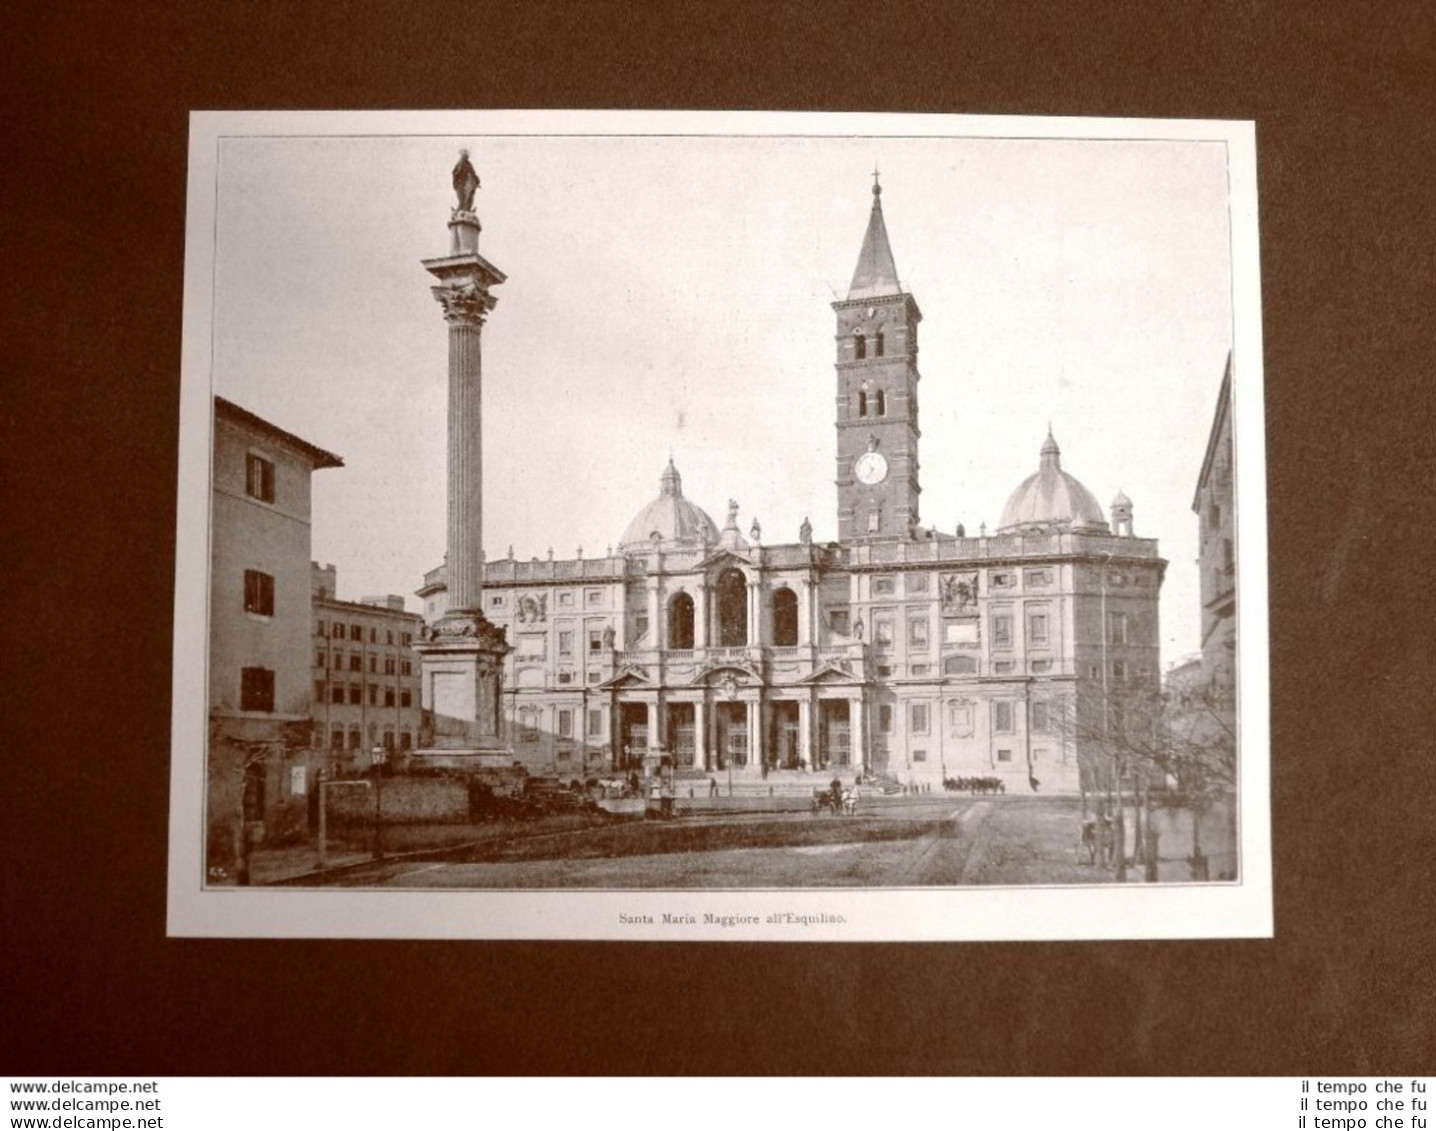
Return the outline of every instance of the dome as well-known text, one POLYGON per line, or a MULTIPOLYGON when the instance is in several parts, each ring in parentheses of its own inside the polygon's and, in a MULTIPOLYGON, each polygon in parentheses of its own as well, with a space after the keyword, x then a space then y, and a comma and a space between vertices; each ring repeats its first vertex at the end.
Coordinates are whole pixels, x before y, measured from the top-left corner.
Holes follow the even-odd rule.
POLYGON ((695 548, 718 541, 718 530, 712 519, 701 509, 683 496, 679 474, 671 458, 662 475, 659 496, 641 510, 629 524, 618 547, 619 554, 640 553, 651 550, 656 533, 663 549, 695 548))
POLYGON ((1004 508, 998 530, 999 534, 1042 531, 1052 529, 1086 530, 1106 533, 1109 529, 1101 507, 1092 494, 1074 477, 1061 469, 1059 449, 1050 429, 1041 451, 1039 471, 1022 482, 1009 498, 1004 508))

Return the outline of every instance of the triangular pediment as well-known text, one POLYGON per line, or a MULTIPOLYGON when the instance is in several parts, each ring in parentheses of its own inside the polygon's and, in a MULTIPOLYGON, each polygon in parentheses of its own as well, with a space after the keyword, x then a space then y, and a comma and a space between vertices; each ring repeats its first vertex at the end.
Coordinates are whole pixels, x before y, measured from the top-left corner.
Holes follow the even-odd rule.
POLYGON ((654 687, 653 681, 644 671, 631 667, 623 669, 608 680, 601 683, 599 687, 604 690, 622 689, 636 687, 654 687))
POLYGON ((752 568, 752 563, 749 559, 730 550, 721 548, 699 562, 696 568, 702 571, 708 571, 726 565, 730 565, 740 568, 752 568))
POLYGON ((823 664, 811 674, 798 682, 802 684, 814 685, 825 684, 858 684, 863 682, 850 671, 843 668, 837 664, 832 662, 823 664))

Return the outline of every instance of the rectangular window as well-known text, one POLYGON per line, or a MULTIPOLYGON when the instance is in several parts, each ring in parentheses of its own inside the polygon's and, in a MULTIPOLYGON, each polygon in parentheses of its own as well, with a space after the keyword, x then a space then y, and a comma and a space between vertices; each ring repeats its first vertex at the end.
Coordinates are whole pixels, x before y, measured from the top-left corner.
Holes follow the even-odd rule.
POLYGON ((913 573, 906 575, 905 590, 908 594, 927 594, 930 590, 930 575, 926 573, 913 573))
POLYGON ((400 662, 400 670, 402 675, 407 676, 412 675, 412 661, 405 659, 400 662))
POLYGON ((1001 763, 1010 763, 1012 760, 1012 753, 1010 749, 998 749, 996 753, 996 760, 1001 763))
POLYGON ((343 704, 345 697, 345 689, 343 685, 331 685, 330 692, 330 702, 334 704, 343 704))
POLYGON ((275 499, 275 473, 274 464, 269 460, 255 453, 249 453, 247 457, 246 474, 246 495, 267 503, 273 503, 275 499))
POLYGON ((587 716, 587 732, 590 737, 596 737, 601 736, 603 732, 602 721, 602 713, 601 709, 589 709, 587 716))
POLYGON ((384 660, 384 673, 390 675, 396 674, 397 668, 397 662, 395 657, 391 656, 386 656, 384 660))
POLYGON ((362 656, 356 653, 349 656, 349 670, 352 672, 358 672, 362 671, 362 656))
POLYGON ((558 735, 560 739, 572 739, 573 735, 573 710, 565 709, 558 710, 558 735))
POLYGON ((908 645, 910 649, 924 651, 929 648, 929 620, 925 617, 909 618, 908 629, 908 645))
POLYGON ((831 631, 837 635, 846 636, 850 635, 851 630, 850 615, 849 611, 845 609, 834 609, 828 611, 828 620, 831 631))
POLYGON ((258 667, 246 667, 241 669, 241 709, 247 711, 272 712, 274 708, 274 670, 258 667))
POLYGON ((562 656, 571 656, 573 652, 574 635, 571 630, 559 631, 558 637, 559 653, 562 656))
POLYGON ((363 641, 362 626, 350 624, 349 629, 349 637, 351 641, 363 641))
POLYGON ((1031 669, 1034 674, 1042 674, 1049 673, 1052 669, 1052 661, 1047 659, 1039 659, 1031 661, 1031 669))
POLYGON ((316 629, 316 635, 323 636, 327 636, 327 622, 323 619, 317 620, 316 629))
POLYGON ((385 635, 386 636, 385 643, 391 646, 394 644, 394 636, 392 630, 386 630, 385 635))
POLYGON ((378 657, 371 653, 368 658, 368 669, 370 673, 377 673, 377 665, 378 657))
POLYGON ((603 591, 599 589, 586 590, 585 597, 585 602, 587 607, 601 607, 603 603, 603 591))
POLYGON ((881 733, 890 734, 893 728, 893 713, 891 705, 885 704, 879 705, 879 729, 881 733))
POLYGON ((602 631, 598 629, 590 629, 588 632, 588 649, 590 653, 599 653, 602 649, 602 631))
POLYGON ((1024 571, 1023 576, 1024 586, 1035 588, 1051 586, 1053 579, 1052 571, 1048 569, 1029 569, 1024 571))
POLYGON ((325 682, 321 680, 317 680, 314 685, 314 702, 321 703, 325 701, 325 692, 326 686, 325 682))
POLYGON ((882 576, 880 577, 874 577, 872 583, 872 592, 874 596, 885 596, 894 594, 895 590, 895 581, 893 577, 889 576, 882 576))
POLYGON ((876 618, 874 622, 874 642, 879 649, 890 649, 893 645, 893 624, 891 618, 876 618))
POLYGON ((410 708, 412 705, 412 692, 406 689, 401 691, 400 696, 400 704, 402 708, 410 708))
POLYGON ((1034 701, 1031 705, 1031 723, 1034 731, 1046 731, 1049 726, 1049 717, 1048 704, 1044 701, 1034 701))
POLYGON ((244 570, 244 607, 246 612, 267 616, 272 616, 274 612, 274 579, 271 575, 255 570, 244 570))
POLYGON ((327 667, 326 657, 323 651, 316 652, 315 666, 322 668, 327 667))
POLYGON ((1127 676, 1127 666, 1125 662, 1119 660, 1112 663, 1112 671, 1113 679, 1118 682, 1122 682, 1126 680, 1127 676))
POLYGON ((559 607, 572 607, 574 603, 574 594, 570 591, 565 591, 559 593, 558 600, 559 607))
POLYGON ((412 645, 412 634, 408 632, 404 632, 401 638, 403 647, 407 648, 412 645))
POLYGON ((1013 587, 1014 583, 1014 575, 1009 571, 995 571, 990 574, 990 587, 994 589, 1009 589, 1013 587))
POLYGON ((377 692, 378 690, 376 686, 372 685, 368 685, 368 704, 371 706, 378 706, 377 692))
POLYGON ((586 674, 586 679, 589 684, 598 684, 601 680, 601 673, 597 671, 591 671, 586 674))
POLYGON ((927 703, 912 703, 910 707, 910 728, 913 734, 927 734, 929 729, 929 708, 927 703))
POLYGON ((1047 613, 1031 613, 1028 619, 1029 641, 1035 645, 1046 645, 1049 641, 1049 619, 1047 613))
POLYGON ((1128 640, 1128 629, 1127 614, 1118 612, 1109 613, 1109 643, 1116 644, 1126 644, 1128 640))
POLYGON ((995 701, 993 707, 994 732, 1002 734, 1009 734, 1014 732, 1013 711, 1013 704, 1009 701, 995 701))
POLYGON ((342 728, 335 728, 331 733, 331 738, 330 745, 333 750, 342 750, 344 746, 344 732, 342 728))
POLYGON ((1009 614, 994 614, 992 620, 993 647, 1010 647, 1012 643, 1012 634, 1011 629, 1012 619, 1009 614))
POLYGON ((345 627, 342 623, 334 622, 332 626, 332 637, 339 639, 343 639, 345 635, 345 627))
POLYGON ((931 668, 929 664, 923 663, 921 664, 915 664, 911 665, 910 670, 912 676, 926 676, 930 673, 931 668))
POLYGON ((912 753, 912 758, 914 762, 925 762, 927 757, 925 750, 914 750, 912 753))
POLYGON ((489 603, 491 608, 502 608, 504 604, 504 598, 502 594, 490 595, 489 603))
POLYGON ((1010 660, 1000 660, 993 663, 992 668, 994 674, 1011 674, 1014 670, 1014 662, 1010 660))
POLYGON ((369 643, 378 643, 378 631, 376 627, 370 627, 369 632, 369 643))
POLYGON ((647 612, 641 612, 635 615, 635 639, 642 639, 647 635, 649 627, 649 620, 647 612))
POLYGON ((384 692, 384 705, 387 707, 393 707, 396 705, 394 688, 386 688, 384 692))

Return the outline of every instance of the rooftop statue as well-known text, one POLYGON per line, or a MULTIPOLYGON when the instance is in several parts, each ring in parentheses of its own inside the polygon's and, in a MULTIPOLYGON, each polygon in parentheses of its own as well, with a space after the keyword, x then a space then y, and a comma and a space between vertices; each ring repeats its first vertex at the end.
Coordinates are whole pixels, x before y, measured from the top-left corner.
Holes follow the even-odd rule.
POLYGON ((462 148, 459 160, 454 168, 452 176, 454 189, 457 195, 459 211, 473 212, 475 194, 480 185, 480 180, 469 158, 469 151, 462 148))

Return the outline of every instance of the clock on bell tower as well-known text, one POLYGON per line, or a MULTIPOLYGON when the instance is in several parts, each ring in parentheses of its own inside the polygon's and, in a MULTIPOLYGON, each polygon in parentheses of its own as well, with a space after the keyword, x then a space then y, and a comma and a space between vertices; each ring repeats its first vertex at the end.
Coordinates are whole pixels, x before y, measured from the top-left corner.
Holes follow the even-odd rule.
POLYGON ((914 298, 901 289, 881 209, 881 188, 874 173, 873 200, 869 223, 847 298, 832 304, 836 317, 836 405, 838 520, 840 540, 908 538, 919 520, 917 327, 922 316, 914 298))

